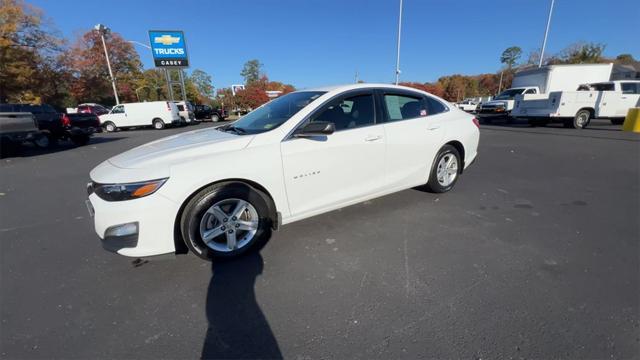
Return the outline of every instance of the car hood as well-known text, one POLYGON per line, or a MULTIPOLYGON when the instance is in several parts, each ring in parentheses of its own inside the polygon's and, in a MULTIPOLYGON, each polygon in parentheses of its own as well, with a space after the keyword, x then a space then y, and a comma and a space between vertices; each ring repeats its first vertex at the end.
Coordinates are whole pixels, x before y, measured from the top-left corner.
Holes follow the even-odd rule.
POLYGON ((190 159, 206 156, 210 156, 218 153, 242 149, 250 143, 254 136, 248 135, 237 135, 220 131, 213 128, 209 128, 180 134, 160 139, 137 147, 109 159, 108 162, 117 167, 121 168, 140 169, 167 166, 190 159))

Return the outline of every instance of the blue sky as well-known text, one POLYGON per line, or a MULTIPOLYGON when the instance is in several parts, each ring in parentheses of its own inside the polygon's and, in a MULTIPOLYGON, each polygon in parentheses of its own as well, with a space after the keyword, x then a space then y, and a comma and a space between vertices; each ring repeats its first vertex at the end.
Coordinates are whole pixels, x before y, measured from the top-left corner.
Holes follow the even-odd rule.
MULTIPOLYGON (((63 35, 72 40, 98 23, 104 23, 130 40, 148 43, 147 29, 184 30, 190 55, 191 69, 200 68, 212 75, 216 89, 243 82, 239 73, 245 61, 256 58, 261 61, 270 79, 292 84, 299 88, 353 82, 356 69, 366 82, 393 82, 395 65, 398 0, 218 0, 214 1, 118 0, 26 0, 41 8, 63 35)), ((435 81, 439 76, 453 74, 473 74, 498 71, 500 53, 508 46, 519 45, 525 53, 540 48, 550 0, 506 0, 484 1, 404 0, 404 7, 401 64, 401 81, 435 81)), ((607 44, 605 54, 610 56, 630 52, 636 59, 640 58, 640 3, 636 0, 556 0, 546 53, 554 53, 577 41, 593 41, 607 44)), ((146 69, 153 66, 150 51, 136 45, 146 69)))

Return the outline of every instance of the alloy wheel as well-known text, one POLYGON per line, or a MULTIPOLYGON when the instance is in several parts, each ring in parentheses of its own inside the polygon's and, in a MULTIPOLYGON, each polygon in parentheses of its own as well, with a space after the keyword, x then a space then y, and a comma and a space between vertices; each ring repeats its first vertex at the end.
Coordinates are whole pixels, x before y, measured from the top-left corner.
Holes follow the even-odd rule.
POLYGON ((223 252, 230 252, 247 246, 253 239, 258 229, 259 221, 258 213, 254 206, 245 200, 234 198, 218 201, 208 209, 204 214, 200 222, 200 235, 204 243, 210 248, 216 251, 223 252))
POLYGON ((451 153, 447 153, 442 157, 438 163, 436 173, 438 182, 441 186, 446 187, 452 184, 455 180, 458 174, 458 161, 455 155, 451 153))

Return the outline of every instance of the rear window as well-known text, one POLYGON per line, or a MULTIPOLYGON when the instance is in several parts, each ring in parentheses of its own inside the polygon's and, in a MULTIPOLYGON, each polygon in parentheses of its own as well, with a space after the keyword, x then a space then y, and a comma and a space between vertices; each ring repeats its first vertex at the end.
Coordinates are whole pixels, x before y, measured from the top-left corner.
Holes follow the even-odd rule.
POLYGON ((448 109, 443 103, 431 97, 427 96, 425 99, 427 106, 427 111, 428 115, 433 115, 447 111, 448 109))

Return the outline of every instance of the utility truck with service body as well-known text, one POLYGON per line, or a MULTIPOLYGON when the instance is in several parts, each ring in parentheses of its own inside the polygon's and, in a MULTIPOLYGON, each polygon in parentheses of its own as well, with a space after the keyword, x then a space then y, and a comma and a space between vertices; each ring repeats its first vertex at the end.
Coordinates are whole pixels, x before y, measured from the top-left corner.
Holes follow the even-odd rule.
POLYGON ((527 118, 532 125, 544 125, 555 120, 562 121, 565 127, 580 128, 585 128, 593 118, 610 119, 613 124, 622 124, 629 108, 640 106, 640 80, 627 80, 623 81, 611 81, 579 85, 575 91, 555 91, 548 94, 533 96, 516 96, 515 107, 511 115, 518 118, 527 118))
POLYGON ((516 73, 511 87, 498 95, 491 101, 482 104, 479 110, 479 114, 486 122, 496 117, 512 116, 512 111, 515 107, 516 97, 521 96, 529 97, 546 98, 550 92, 566 90, 576 90, 580 84, 595 82, 608 81, 611 75, 613 64, 573 64, 569 65, 550 65, 538 68, 523 70, 516 73))

